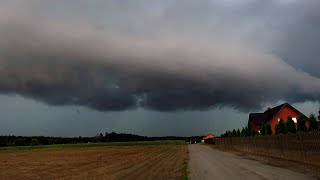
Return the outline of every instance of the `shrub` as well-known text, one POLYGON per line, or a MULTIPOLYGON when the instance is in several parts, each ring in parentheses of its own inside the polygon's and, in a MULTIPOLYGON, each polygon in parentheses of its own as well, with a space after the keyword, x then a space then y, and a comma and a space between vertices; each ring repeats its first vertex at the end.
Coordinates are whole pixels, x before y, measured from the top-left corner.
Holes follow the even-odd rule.
POLYGON ((271 126, 270 124, 267 124, 267 133, 268 135, 272 135, 272 131, 271 126))
POLYGON ((318 125, 319 126, 315 116, 314 114, 311 114, 309 119, 310 121, 310 125, 309 129, 310 131, 317 130, 319 129, 318 125))
POLYGON ((280 118, 280 120, 278 126, 278 134, 287 134, 288 132, 287 126, 286 125, 283 120, 283 119, 280 118))
POLYGON ((300 132, 306 132, 307 131, 306 122, 305 118, 303 116, 299 116, 298 120, 297 124, 298 122, 297 127, 297 131, 300 132))
POLYGON ((296 133, 297 132, 295 124, 293 120, 292 121, 292 117, 288 116, 288 119, 286 123, 287 128, 288 132, 292 133, 296 133))
POLYGON ((261 130, 261 135, 267 135, 267 124, 265 123, 263 123, 261 130))

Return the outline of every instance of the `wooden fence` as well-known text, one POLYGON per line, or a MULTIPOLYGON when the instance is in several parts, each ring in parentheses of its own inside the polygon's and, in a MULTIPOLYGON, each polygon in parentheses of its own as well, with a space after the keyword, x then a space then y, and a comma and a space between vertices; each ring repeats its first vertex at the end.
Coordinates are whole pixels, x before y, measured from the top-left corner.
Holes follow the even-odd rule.
POLYGON ((312 132, 300 133, 294 134, 278 135, 264 136, 246 137, 224 138, 216 138, 216 145, 220 145, 226 148, 231 149, 252 153, 257 155, 261 155, 273 157, 280 158, 288 160, 298 161, 307 163, 320 165, 320 131, 316 131, 312 132))

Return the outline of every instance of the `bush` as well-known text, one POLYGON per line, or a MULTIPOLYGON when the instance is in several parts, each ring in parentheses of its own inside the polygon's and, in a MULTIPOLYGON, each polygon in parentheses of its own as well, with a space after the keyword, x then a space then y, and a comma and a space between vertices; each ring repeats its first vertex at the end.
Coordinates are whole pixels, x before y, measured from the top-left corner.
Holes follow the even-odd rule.
POLYGON ((253 136, 257 135, 257 133, 254 129, 251 123, 252 122, 248 122, 247 131, 247 136, 253 136))
POLYGON ((288 116, 288 119, 286 123, 287 128, 288 132, 292 133, 296 133, 297 132, 295 124, 293 120, 292 121, 292 117, 288 116))
POLYGON ((263 123, 261 130, 261 135, 264 135, 262 136, 267 135, 267 124, 265 123, 263 123))
POLYGON ((241 134, 240 129, 237 129, 237 137, 241 137, 241 134))
POLYGON ((283 119, 280 118, 280 120, 278 126, 278 134, 287 134, 288 132, 287 126, 286 125, 283 120, 283 119))
POLYGON ((305 118, 303 116, 299 116, 298 120, 297 129, 298 132, 306 132, 307 131, 306 122, 305 118))
POLYGON ((315 116, 314 114, 311 114, 309 119, 310 121, 310 125, 309 129, 310 131, 317 130, 319 129, 318 125, 319 126, 315 116))
POLYGON ((272 131, 271 126, 270 124, 267 124, 267 133, 268 135, 272 135, 272 131))

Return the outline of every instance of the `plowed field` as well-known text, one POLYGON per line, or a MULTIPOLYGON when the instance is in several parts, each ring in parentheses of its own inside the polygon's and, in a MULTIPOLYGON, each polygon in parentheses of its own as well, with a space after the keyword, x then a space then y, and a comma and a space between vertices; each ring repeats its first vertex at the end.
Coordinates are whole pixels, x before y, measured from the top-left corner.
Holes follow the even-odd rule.
POLYGON ((188 157, 188 149, 186 145, 149 145, 147 146, 135 146, 105 147, 77 148, 54 150, 46 149, 21 152, 0 152, 0 179, 180 179, 186 175, 183 167, 188 157))

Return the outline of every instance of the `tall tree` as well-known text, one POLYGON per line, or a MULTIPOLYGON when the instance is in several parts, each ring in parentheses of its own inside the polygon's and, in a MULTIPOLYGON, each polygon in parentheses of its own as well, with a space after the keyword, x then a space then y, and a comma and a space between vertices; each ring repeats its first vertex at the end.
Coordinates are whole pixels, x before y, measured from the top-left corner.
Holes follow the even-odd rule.
POLYGON ((237 130, 237 137, 241 137, 241 133, 239 127, 237 130))
POLYGON ((247 131, 247 136, 255 136, 256 134, 256 132, 253 127, 251 123, 252 122, 248 122, 247 131))
POLYGON ((318 115, 318 119, 317 124, 319 130, 320 128, 320 109, 319 107, 318 115))
POLYGON ((261 135, 263 135, 263 136, 267 134, 267 124, 265 123, 263 123, 261 129, 261 135))
POLYGON ((237 133, 235 129, 233 129, 232 133, 232 137, 236 137, 237 135, 237 133))
POLYGON ((289 115, 286 123, 287 129, 289 133, 296 133, 297 132, 295 122, 294 124, 294 120, 293 122, 291 115, 290 117, 289 115))
POLYGON ((283 119, 280 118, 280 120, 278 126, 278 134, 287 134, 288 132, 288 130, 285 123, 284 123, 283 119))
POLYGON ((245 130, 245 137, 249 136, 248 131, 248 127, 246 125, 245 130))
POLYGON ((104 136, 101 132, 98 136, 98 140, 99 142, 103 142, 104 140, 104 136))
POLYGON ((319 129, 318 125, 319 127, 318 123, 314 114, 310 114, 309 121, 310 121, 310 125, 309 129, 310 131, 317 130, 319 129))
POLYGON ((297 131, 300 132, 306 132, 307 131, 306 122, 305 118, 301 115, 298 117, 297 131))
POLYGON ((232 132, 229 130, 228 129, 225 133, 225 136, 228 137, 232 137, 232 132))
POLYGON ((246 131, 244 127, 243 127, 241 131, 241 136, 244 137, 246 136, 246 131))
POLYGON ((271 126, 270 124, 267 124, 267 135, 272 135, 272 131, 271 126))

